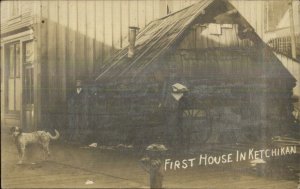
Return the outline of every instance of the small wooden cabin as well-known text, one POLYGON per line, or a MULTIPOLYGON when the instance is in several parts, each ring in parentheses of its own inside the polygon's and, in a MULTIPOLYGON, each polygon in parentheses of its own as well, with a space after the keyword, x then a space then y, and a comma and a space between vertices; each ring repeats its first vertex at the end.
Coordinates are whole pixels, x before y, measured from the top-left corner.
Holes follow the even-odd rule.
POLYGON ((292 90, 295 85, 295 80, 276 57, 270 49, 261 39, 247 21, 228 1, 208 0, 203 0, 191 6, 162 18, 151 22, 137 34, 133 56, 128 57, 128 48, 124 48, 115 54, 102 68, 92 87, 96 99, 93 108, 93 114, 99 138, 140 144, 160 141, 176 144, 176 141, 183 141, 186 145, 193 144, 255 141, 262 139, 270 139, 274 135, 283 134, 293 121, 292 110, 292 90), (172 86, 178 82, 189 89, 179 101, 172 97, 172 86))

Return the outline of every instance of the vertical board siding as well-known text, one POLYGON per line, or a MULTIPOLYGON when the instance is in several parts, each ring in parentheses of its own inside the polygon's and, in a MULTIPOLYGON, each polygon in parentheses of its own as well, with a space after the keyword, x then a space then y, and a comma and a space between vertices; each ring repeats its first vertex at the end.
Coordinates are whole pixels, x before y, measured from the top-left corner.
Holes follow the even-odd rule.
POLYGON ((98 68, 97 66, 102 64, 103 62, 103 58, 104 40, 104 21, 103 23, 104 17, 104 8, 103 4, 105 4, 101 1, 96 1, 95 10, 93 11, 97 12, 95 14, 95 36, 96 40, 95 49, 95 64, 96 68, 98 68))
POLYGON ((296 32, 300 33, 300 1, 293 1, 293 9, 294 17, 294 21, 296 28, 296 32))
MULTIPOLYGON (((2 73, 0 73, 1 79, 0 77, 1 81, 1 92, 4 91, 5 87, 5 77, 4 72, 6 65, 4 63, 4 47, 1 43, 0 50, 0 60, 1 68, 0 72, 2 73)), ((1 105, 1 118, 3 118, 3 116, 5 109, 5 96, 3 95, 1 95, 1 103, 0 101, 1 105)), ((1 12, 2 10, 2 4, 1 6, 1 12)))
POLYGON ((113 50, 118 49, 120 49, 121 45, 120 44, 121 38, 120 40, 121 26, 121 12, 120 1, 116 0, 117 1, 112 1, 112 15, 113 19, 112 28, 112 38, 113 50))
POLYGON ((76 49, 77 43, 76 39, 77 27, 77 19, 76 21, 77 15, 77 2, 75 1, 69 1, 68 21, 68 35, 67 33, 68 39, 68 50, 67 59, 68 57, 67 64, 67 70, 68 76, 67 76, 69 83, 68 81, 68 86, 71 87, 71 85, 74 85, 76 76, 76 56, 75 58, 76 53, 76 49))
POLYGON ((264 14, 263 9, 265 1, 257 0, 246 1, 234 0, 230 0, 230 3, 232 3, 232 5, 236 7, 236 8, 244 18, 248 21, 258 34, 259 36, 263 38, 264 30, 264 14))
MULTIPOLYGON (((128 44, 128 40, 126 36, 128 35, 129 19, 128 14, 129 16, 129 1, 122 1, 121 4, 121 8, 122 12, 121 16, 122 26, 122 34, 121 38, 122 44, 122 48, 126 46, 128 44)), ((150 0, 149 2, 151 2, 150 0)))
MULTIPOLYGON (((162 1, 158 0, 150 0, 140 1, 134 0, 122 1, 118 0, 114 1, 87 1, 79 0, 77 1, 63 1, 59 3, 61 11, 59 15, 66 16, 67 28, 65 32, 66 38, 61 42, 67 44, 67 54, 65 58, 67 66, 67 80, 75 80, 74 75, 80 76, 92 74, 95 66, 100 64, 111 55, 114 49, 119 49, 123 47, 127 44, 128 26, 138 26, 142 28, 151 21, 160 16, 160 9, 166 9, 167 4, 171 12, 175 12, 192 4, 198 2, 195 0, 166 0, 162 1), (163 2, 164 6, 160 7, 163 2), (64 6, 68 7, 68 11, 64 6), (76 74, 73 73, 76 69, 76 74)), ((258 0, 252 1, 242 1, 232 0, 231 2, 251 24, 255 28, 259 34, 263 33, 263 26, 261 21, 263 17, 262 8, 262 2, 258 0)), ((207 43, 215 44, 215 40, 219 41, 219 46, 226 45, 226 41, 231 34, 225 31, 225 36, 211 36, 212 40, 208 40, 207 43)), ((49 32, 48 39, 58 35, 53 34, 56 26, 54 27, 49 27, 49 32)), ((57 1, 49 1, 52 12, 56 11, 53 4, 59 5, 57 1)), ((51 43, 55 43, 56 38, 48 44, 50 52, 54 51, 51 43)), ((57 18, 48 18, 52 22, 58 22, 57 18)), ((198 34, 199 40, 203 40, 198 34)), ((24 9, 28 9, 29 7, 24 6, 24 9)), ((55 58, 56 53, 52 54, 55 58)), ((59 31, 65 31, 59 29, 59 31)))
POLYGON ((57 83, 57 71, 56 67, 57 59, 57 43, 56 45, 57 39, 57 24, 58 18, 57 9, 58 11, 57 1, 48 1, 49 5, 48 24, 48 72, 49 74, 48 85, 49 101, 55 102, 57 99, 57 93, 56 89, 57 83))
POLYGON ((68 2, 66 1, 59 1, 58 8, 59 6, 58 13, 58 40, 57 50, 58 52, 58 64, 57 69, 58 67, 58 73, 61 77, 59 81, 59 90, 62 92, 58 95, 60 95, 60 100, 65 102, 66 98, 66 93, 64 89, 66 88, 66 58, 67 42, 66 38, 67 38, 68 15, 68 2))
POLYGON ((259 4, 257 2, 256 7, 256 18, 257 16, 256 23, 256 30, 259 35, 263 38, 264 38, 264 21, 265 19, 263 13, 264 15, 264 3, 266 2, 263 2, 259 4))
POLYGON ((129 25, 131 26, 135 26, 139 27, 138 22, 138 2, 135 0, 130 0, 129 3, 130 10, 129 11, 129 18, 130 16, 129 25))
MULTIPOLYGON (((114 51, 122 48, 127 45, 128 26, 137 26, 141 28, 145 27, 151 21, 159 17, 159 0, 147 0, 143 1, 133 0, 124 1, 119 0, 113 1, 108 0, 98 1, 71 0, 57 1, 40 1, 42 5, 41 15, 47 20, 47 27, 42 26, 42 34, 48 39, 42 41, 47 47, 46 52, 43 51, 43 57, 48 54, 46 63, 48 75, 49 95, 53 97, 55 96, 53 92, 54 88, 62 89, 74 85, 76 78, 82 78, 93 75, 95 71, 100 68, 102 63, 112 55, 114 51), (65 78, 60 82, 53 77, 57 74, 62 74, 65 78)), ((58 92, 57 94, 61 99, 67 94, 58 92)))
MULTIPOLYGON (((40 124, 41 126, 41 109, 40 111, 41 105, 41 61, 40 63, 41 57, 41 40, 35 40, 34 43, 34 48, 35 56, 34 58, 36 67, 35 68, 36 74, 34 74, 34 84, 35 82, 34 94, 35 98, 34 99, 34 109, 35 111, 34 122, 33 124, 36 129, 40 124)), ((38 26, 40 25, 42 19, 40 14, 41 12, 42 5, 40 1, 34 1, 32 5, 34 6, 34 10, 33 15, 35 15, 34 22, 33 20, 34 26, 33 24, 34 29, 36 32, 37 39, 41 39, 41 27, 38 26)), ((22 95, 21 93, 21 98, 20 103, 21 101, 21 108, 23 103, 22 95)), ((20 113, 21 117, 23 116, 23 113, 20 113)), ((24 72, 22 69, 22 76, 24 72)), ((23 88, 22 84, 21 86, 21 90, 23 88)), ((24 51, 23 48, 22 46, 22 51, 24 51)), ((23 61, 22 59, 21 62, 23 61)))
POLYGON ((103 56, 105 61, 110 55, 111 57, 112 47, 113 49, 112 40, 112 28, 113 24, 112 15, 113 15, 111 11, 112 9, 112 1, 104 1, 104 17, 105 15, 104 24, 104 38, 105 36, 104 45, 104 52, 103 56))
POLYGON ((87 31, 86 38, 87 36, 86 43, 86 64, 88 72, 88 75, 92 76, 93 71, 94 67, 94 54, 95 49, 94 45, 95 35, 95 3, 96 5, 95 1, 86 1, 87 6, 86 10, 87 10, 86 18, 87 22, 87 31))
POLYGON ((138 1, 138 25, 140 28, 144 28, 146 24, 146 2, 144 1, 138 1))
MULTIPOLYGON (((44 23, 41 24, 41 56, 40 60, 42 65, 41 70, 41 75, 43 82, 47 83, 46 89, 49 96, 49 101, 61 99, 65 99, 67 94, 63 89, 68 88, 74 85, 76 78, 87 76, 92 76, 96 69, 100 67, 104 60, 110 57, 115 49, 117 50, 127 45, 128 26, 137 26, 142 29, 146 24, 159 17, 159 0, 149 0, 141 1, 133 0, 123 1, 119 0, 113 1, 106 0, 100 1, 68 0, 58 1, 47 0, 49 1, 40 1, 41 7, 40 13, 41 19, 44 23), (61 80, 57 79, 57 74, 62 76, 61 80)), ((23 10, 31 9, 28 3, 24 3, 23 10)), ((8 11, 1 12, 2 16, 8 11)))
POLYGON ((181 5, 181 1, 179 0, 174 0, 172 4, 172 12, 175 12, 183 8, 181 5))
MULTIPOLYGON (((40 41, 41 45, 40 49, 41 55, 40 54, 41 73, 41 83, 48 83, 48 63, 47 65, 48 59, 48 46, 47 48, 48 40, 48 7, 49 9, 48 2, 46 1, 41 1, 41 13, 40 11, 41 17, 41 24, 40 22, 41 30, 40 28, 41 33, 40 37, 41 39, 40 41)), ((41 101, 43 102, 47 102, 48 100, 48 93, 46 87, 42 87, 41 97, 41 101)))
MULTIPOLYGON (((81 77, 92 77, 95 72, 98 72, 104 62, 117 50, 124 47, 128 44, 128 26, 137 26, 142 29, 150 22, 161 16, 161 11, 166 12, 168 5, 171 12, 175 12, 192 4, 198 2, 197 0, 166 0, 162 1, 158 0, 118 0, 86 1, 82 0, 54 1, 50 0, 46 1, 41 1, 41 18, 47 22, 41 25, 41 49, 42 79, 48 85, 43 87, 47 89, 49 103, 66 99, 68 91, 74 87, 75 80, 81 77), (56 76, 60 75, 62 79, 56 76)), ((237 29, 234 25, 233 29, 224 28, 221 35, 209 35, 206 27, 198 27, 191 31, 185 45, 195 48, 227 47, 244 46, 249 43, 236 38, 237 29)), ((262 3, 258 0, 250 2, 233 0, 233 3, 241 13, 251 24, 255 28, 259 34, 263 33, 263 26, 260 20, 263 16, 262 9, 262 3)))
MULTIPOLYGON (((71 0, 39 0, 40 9, 36 8, 39 12, 41 19, 40 27, 38 37, 40 50, 39 63, 41 67, 41 101, 46 108, 51 108, 49 105, 65 101, 69 90, 73 88, 77 78, 92 76, 103 63, 105 59, 108 59, 115 51, 127 45, 128 26, 137 26, 142 29, 150 22, 166 14, 167 4, 172 12, 177 11, 197 2, 197 0, 103 0, 99 1, 71 0)), ((232 29, 228 28, 222 30, 222 35, 210 35, 206 27, 199 26, 189 33, 188 37, 182 42, 182 48, 190 48, 239 47, 247 47, 252 44, 247 40, 241 40, 237 37, 237 28, 235 24, 232 29)), ((264 22, 268 19, 264 17, 264 6, 265 1, 259 0, 245 1, 235 0, 231 0, 231 2, 237 9, 249 22, 260 36, 264 37, 264 22)), ((35 1, 20 1, 21 5, 21 12, 28 16, 22 16, 22 20, 27 21, 32 24, 31 18, 35 1)), ((299 64, 293 63, 289 60, 286 60, 285 65, 293 74, 298 76, 298 80, 297 87, 299 84, 299 64)), ((299 8, 299 2, 294 1, 294 17, 296 25, 300 25, 299 8)), ((1 2, 1 21, 8 18, 7 2, 1 2)), ((11 24, 11 32, 12 30, 24 25, 11 24)), ((187 65, 194 64, 192 61, 184 65, 184 69, 188 69, 192 67, 187 65)), ((229 66, 239 66, 239 64, 235 65, 227 59, 229 66)), ((298 87, 297 94, 300 94, 298 87)))
POLYGON ((83 77, 87 75, 86 69, 87 71, 86 60, 86 33, 87 29, 86 24, 86 18, 87 14, 86 9, 86 1, 83 1, 79 0, 81 1, 77 1, 77 11, 78 24, 77 29, 78 27, 77 34, 76 54, 76 61, 77 59, 76 67, 77 77, 81 79, 83 79, 83 77))
POLYGON ((159 3, 159 7, 160 17, 163 17, 167 15, 167 11, 166 11, 168 3, 167 0, 160 0, 159 3))
POLYGON ((160 10, 159 12, 160 8, 159 6, 160 6, 159 0, 153 0, 153 13, 154 19, 156 19, 160 17, 160 10))
POLYGON ((2 23, 4 21, 8 18, 8 3, 10 2, 6 1, 2 1, 0 5, 2 6, 0 6, 1 10, 1 14, 0 12, 1 16, 0 18, 2 23))
POLYGON ((154 13, 153 8, 154 10, 153 4, 154 6, 153 0, 147 0, 149 1, 145 1, 145 23, 147 24, 154 19, 154 13))

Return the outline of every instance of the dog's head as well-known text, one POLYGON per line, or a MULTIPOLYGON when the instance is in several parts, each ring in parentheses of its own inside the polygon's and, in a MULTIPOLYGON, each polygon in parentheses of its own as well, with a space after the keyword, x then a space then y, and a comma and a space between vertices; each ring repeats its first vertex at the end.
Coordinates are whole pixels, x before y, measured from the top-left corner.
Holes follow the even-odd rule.
POLYGON ((15 126, 11 128, 10 131, 12 136, 15 137, 19 136, 22 132, 22 129, 19 127, 15 126))

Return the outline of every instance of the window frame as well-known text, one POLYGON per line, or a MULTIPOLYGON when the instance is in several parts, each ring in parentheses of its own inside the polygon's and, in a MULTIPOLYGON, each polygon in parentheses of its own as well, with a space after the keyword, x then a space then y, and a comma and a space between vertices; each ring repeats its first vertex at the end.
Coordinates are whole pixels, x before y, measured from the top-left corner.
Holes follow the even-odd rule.
POLYGON ((8 59, 9 63, 9 74, 8 78, 11 79, 16 78, 20 78, 21 64, 20 60, 21 56, 20 47, 20 42, 18 41, 19 42, 14 42, 7 44, 7 48, 6 55, 8 59), (12 66, 11 62, 10 57, 11 59, 11 48, 13 45, 13 56, 14 54, 13 60, 14 58, 13 65, 13 72, 12 74, 11 67, 12 66), (17 57, 17 45, 18 47, 18 55, 19 59, 15 58, 17 57))
MULTIPOLYGON (((34 53, 34 41, 32 40, 26 40, 28 41, 23 41, 22 46, 22 57, 23 75, 23 95, 24 101, 23 103, 27 105, 28 104, 34 104, 34 82, 34 68, 33 64, 34 60, 30 59, 32 60, 27 61, 27 44, 30 44, 31 42, 32 53, 34 53), (31 73, 30 74, 29 88, 26 88, 27 86, 26 82, 28 78, 24 78, 27 77, 27 73, 24 72, 28 71, 30 70, 31 73), (30 67, 31 68, 24 68, 26 67, 30 67), (26 69, 30 69, 28 70, 26 69)), ((31 55, 33 56, 35 55, 31 55)), ((35 57, 31 57, 33 58, 35 57)))
POLYGON ((8 114, 16 114, 20 112, 21 110, 21 106, 19 110, 18 111, 16 103, 17 104, 16 99, 17 101, 16 88, 16 79, 18 79, 22 80, 21 75, 21 62, 22 64, 21 56, 22 58, 21 51, 21 44, 20 40, 16 40, 5 44, 4 47, 4 65, 6 70, 8 70, 6 75, 4 76, 5 78, 5 92, 4 94, 5 98, 5 102, 4 106, 5 108, 5 112, 8 114), (14 80, 14 84, 13 86, 14 90, 13 95, 13 106, 14 106, 13 110, 10 110, 9 107, 9 80, 12 79, 14 80), (11 46, 13 46, 14 52, 14 72, 12 76, 11 75, 11 46), (18 61, 15 60, 17 60, 16 53, 16 48, 17 44, 19 47, 19 52, 18 61), (19 64, 18 74, 16 74, 16 67, 17 61, 19 64))

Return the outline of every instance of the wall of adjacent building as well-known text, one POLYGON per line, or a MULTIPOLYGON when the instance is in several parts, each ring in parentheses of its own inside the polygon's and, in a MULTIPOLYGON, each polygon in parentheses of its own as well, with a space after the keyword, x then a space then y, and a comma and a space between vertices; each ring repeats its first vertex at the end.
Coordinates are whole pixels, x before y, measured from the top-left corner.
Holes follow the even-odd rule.
MULTIPOLYGON (((37 107, 41 107, 42 114, 54 113, 57 114, 57 110, 64 110, 67 98, 70 92, 74 87, 75 79, 92 79, 93 75, 110 56, 127 44, 128 26, 136 26, 142 29, 148 23, 161 16, 159 8, 160 4, 160 0, 146 0, 112 1, 106 0, 100 1, 68 0, 58 1, 48 0, 50 1, 41 0, 39 1, 18 1, 19 5, 19 13, 11 19, 10 14, 10 8, 13 1, 1 1, 1 40, 5 37, 11 38, 16 41, 15 34, 21 33, 20 29, 32 31, 34 36, 35 60, 35 68, 36 78, 35 82, 36 94, 41 100, 37 103, 37 107)), ((4 57, 1 64, 5 65, 4 57)))
POLYGON ((0 1, 1 13, 1 19, 0 23, 1 27, 1 83, 1 123, 10 123, 14 125, 20 125, 20 120, 22 120, 22 89, 23 79, 22 74, 23 70, 22 67, 24 58, 23 55, 23 44, 24 42, 32 39, 32 27, 34 15, 34 1, 19 1, 13 8, 12 1, 0 1), (8 56, 11 50, 12 44, 17 45, 16 66, 14 69, 17 69, 17 76, 11 76, 9 72, 10 66, 8 61, 12 58, 8 56), (12 14, 12 9, 14 9, 14 14, 12 14))
MULTIPOLYGON (((264 36, 264 23, 265 19, 264 17, 265 1, 257 0, 246 1, 236 0, 229 0, 229 1, 240 13, 243 17, 245 17, 259 35, 263 38, 264 36)), ((170 11, 174 12, 191 5, 198 2, 200 0, 161 0, 161 14, 167 14, 167 11, 166 6, 168 6, 170 11)))

